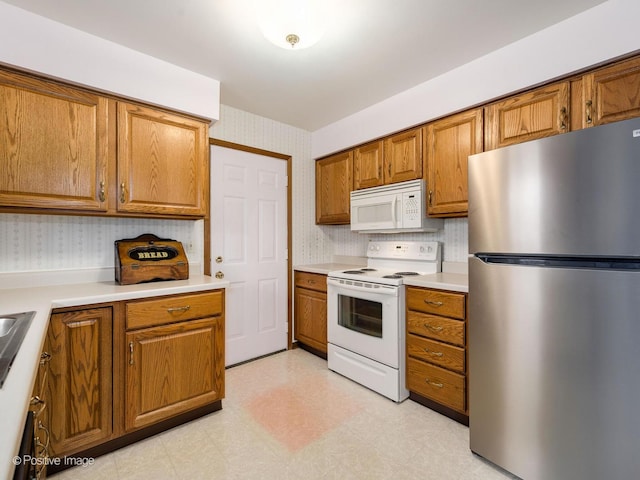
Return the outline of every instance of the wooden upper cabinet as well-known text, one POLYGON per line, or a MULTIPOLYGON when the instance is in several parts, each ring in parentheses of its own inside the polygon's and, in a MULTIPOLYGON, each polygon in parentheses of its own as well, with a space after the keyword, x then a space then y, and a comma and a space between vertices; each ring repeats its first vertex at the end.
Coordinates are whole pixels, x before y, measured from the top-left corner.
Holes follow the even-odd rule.
POLYGON ((189 215, 200 216, 205 214, 206 192, 205 184, 208 180, 208 133, 206 123, 142 106, 125 103, 118 103, 118 153, 117 210, 121 212, 172 215, 189 215))
POLYGON ((492 149, 567 132, 569 128, 569 82, 566 81, 539 88, 529 92, 514 96, 490 105, 485 108, 485 145, 487 151, 492 149))
POLYGON ((316 161, 316 224, 350 224, 350 194, 352 187, 353 152, 349 151, 338 154, 316 161))
POLYGON ((107 190, 109 181, 107 168, 110 152, 108 122, 115 103, 103 97, 59 84, 7 71, 0 71, 0 162, 3 172, 0 176, 0 205, 14 207, 28 207, 69 210, 85 210, 99 212, 107 210, 107 190))
POLYGON ((422 127, 420 127, 394 135, 384 139, 384 184, 400 182, 422 178, 423 172, 423 159, 422 150, 423 146, 422 133, 422 127))
POLYGON ((582 98, 584 111, 583 116, 583 128, 600 125, 612 122, 640 116, 640 58, 635 58, 597 70, 592 73, 583 76, 583 89, 582 98))
POLYGON ((380 140, 359 147, 354 150, 353 167, 353 182, 354 190, 384 185, 383 167, 384 169, 383 156, 384 142, 380 140))
POLYGON ((468 175, 467 160, 468 156, 483 151, 483 112, 482 108, 472 110, 454 115, 432 123, 427 126, 426 132, 427 186, 427 208, 429 216, 466 216, 468 209, 468 175))

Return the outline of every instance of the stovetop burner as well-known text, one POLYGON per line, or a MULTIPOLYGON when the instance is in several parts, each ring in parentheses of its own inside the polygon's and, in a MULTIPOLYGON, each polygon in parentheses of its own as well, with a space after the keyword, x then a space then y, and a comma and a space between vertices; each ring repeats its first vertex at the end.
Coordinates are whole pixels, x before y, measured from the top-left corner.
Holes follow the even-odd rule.
POLYGON ((388 241, 371 241, 367 248, 367 263, 363 265, 346 266, 347 270, 329 272, 329 277, 346 281, 361 282, 368 287, 372 284, 379 284, 394 287, 399 287, 409 279, 404 277, 435 273, 441 271, 440 247, 438 242, 388 241))

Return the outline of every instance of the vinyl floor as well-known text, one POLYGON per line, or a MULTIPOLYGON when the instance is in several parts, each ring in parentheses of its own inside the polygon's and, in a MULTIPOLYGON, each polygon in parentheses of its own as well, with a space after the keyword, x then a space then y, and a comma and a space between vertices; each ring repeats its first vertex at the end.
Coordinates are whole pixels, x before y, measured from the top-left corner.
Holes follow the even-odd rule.
POLYGON ((327 369, 325 361, 301 349, 294 349, 231 368, 226 371, 226 394, 222 410, 96 459, 92 465, 75 467, 52 476, 53 480, 100 479, 118 480, 139 479, 305 479, 368 479, 498 480, 515 478, 469 451, 469 428, 410 400, 397 404, 327 369))

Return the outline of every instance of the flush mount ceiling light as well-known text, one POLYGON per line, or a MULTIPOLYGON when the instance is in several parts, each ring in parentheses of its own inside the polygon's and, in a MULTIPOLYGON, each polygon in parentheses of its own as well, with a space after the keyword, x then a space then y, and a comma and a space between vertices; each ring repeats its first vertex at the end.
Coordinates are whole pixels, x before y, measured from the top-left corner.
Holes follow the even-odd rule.
POLYGON ((273 0, 269 1, 261 0, 259 4, 259 25, 264 37, 277 46, 290 50, 298 50, 310 47, 319 41, 324 33, 327 19, 327 0, 273 0))

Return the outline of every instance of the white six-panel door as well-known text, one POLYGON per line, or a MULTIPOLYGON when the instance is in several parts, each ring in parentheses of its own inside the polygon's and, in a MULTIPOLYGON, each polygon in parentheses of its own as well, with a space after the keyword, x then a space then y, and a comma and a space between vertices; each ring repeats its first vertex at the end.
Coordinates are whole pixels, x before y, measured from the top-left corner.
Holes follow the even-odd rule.
POLYGON ((287 348, 287 162, 276 158, 220 146, 211 146, 211 275, 222 272, 230 284, 226 291, 226 366, 231 365, 287 348))

